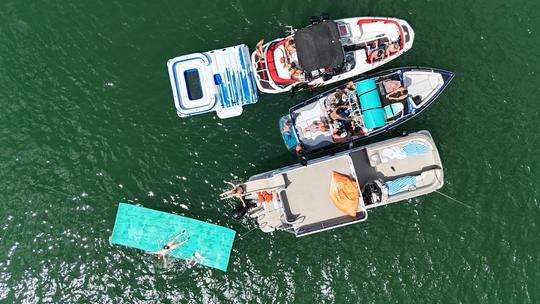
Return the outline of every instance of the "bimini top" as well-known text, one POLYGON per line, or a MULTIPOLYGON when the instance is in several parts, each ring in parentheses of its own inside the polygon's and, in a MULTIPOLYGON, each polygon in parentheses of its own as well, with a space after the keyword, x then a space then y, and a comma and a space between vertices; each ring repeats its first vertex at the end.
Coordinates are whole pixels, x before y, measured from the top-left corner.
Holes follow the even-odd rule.
POLYGON ((334 21, 328 20, 301 29, 296 32, 294 38, 298 54, 298 59, 300 67, 304 70, 308 72, 320 69, 331 68, 336 68, 344 63, 344 53, 337 24, 334 21))
POLYGON ((258 99, 258 94, 249 58, 249 51, 245 44, 231 47, 202 53, 195 53, 177 57, 169 60, 167 64, 176 108, 179 116, 183 117, 215 111, 220 118, 227 118, 241 115, 243 105, 255 103, 258 99))
POLYGON ((226 271, 235 235, 235 231, 228 228, 177 215, 162 212, 120 202, 110 243, 122 245, 152 252, 161 250, 166 243, 184 230, 185 236, 190 238, 185 244, 171 251, 169 255, 179 258, 194 260, 200 264, 226 271))

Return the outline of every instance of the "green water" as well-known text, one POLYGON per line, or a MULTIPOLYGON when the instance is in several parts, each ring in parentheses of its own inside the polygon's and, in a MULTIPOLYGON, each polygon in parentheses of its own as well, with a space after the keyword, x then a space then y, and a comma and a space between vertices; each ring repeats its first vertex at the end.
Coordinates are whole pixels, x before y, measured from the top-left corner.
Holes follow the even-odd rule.
POLYGON ((257 4, 251 1, 52 1, 4 0, 0 2, 0 225, 0 303, 397 303, 540 303, 539 188, 539 97, 540 1, 270 1, 257 4), (417 34, 412 50, 385 67, 430 66, 455 71, 456 77, 436 103, 402 128, 411 131, 428 128, 437 142, 445 168, 446 183, 442 191, 470 205, 469 209, 436 193, 372 211, 367 222, 299 239, 285 233, 263 234, 249 220, 234 221, 227 215, 235 203, 218 201, 217 196, 225 187, 223 179, 237 180, 296 161, 285 149, 277 130, 277 120, 289 107, 310 94, 262 96, 258 104, 247 107, 240 118, 221 120, 210 114, 184 119, 176 117, 165 61, 178 55, 244 43, 252 46, 260 39, 282 36, 284 25, 304 26, 310 15, 325 11, 334 17, 365 16, 394 16, 408 20, 417 34), (119 200, 124 200, 162 211, 173 212, 233 228, 239 233, 227 273, 197 265, 189 269, 178 261, 166 268, 153 257, 137 250, 108 244, 119 200))

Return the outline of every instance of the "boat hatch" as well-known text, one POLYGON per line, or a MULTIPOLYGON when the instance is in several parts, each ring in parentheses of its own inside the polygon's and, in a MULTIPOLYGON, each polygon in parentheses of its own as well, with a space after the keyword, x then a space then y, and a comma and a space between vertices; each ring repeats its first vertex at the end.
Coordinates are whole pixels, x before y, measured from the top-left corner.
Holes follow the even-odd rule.
POLYGON ((215 111, 220 118, 227 118, 237 116, 242 113, 242 106, 257 102, 258 96, 253 73, 249 58, 249 51, 245 44, 202 53, 197 53, 180 56, 169 60, 167 65, 176 108, 179 116, 183 117, 215 111))

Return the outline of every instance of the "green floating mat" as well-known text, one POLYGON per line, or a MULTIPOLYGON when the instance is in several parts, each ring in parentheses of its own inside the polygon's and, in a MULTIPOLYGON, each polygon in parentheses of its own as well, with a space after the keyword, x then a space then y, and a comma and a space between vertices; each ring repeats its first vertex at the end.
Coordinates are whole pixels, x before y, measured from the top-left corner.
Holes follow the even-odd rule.
POLYGON ((166 243, 184 230, 185 234, 177 239, 177 243, 190 236, 190 238, 186 243, 170 252, 168 255, 183 259, 196 257, 197 263, 226 271, 236 231, 224 227, 180 216, 120 202, 111 239, 112 243, 149 251, 159 251, 166 243))

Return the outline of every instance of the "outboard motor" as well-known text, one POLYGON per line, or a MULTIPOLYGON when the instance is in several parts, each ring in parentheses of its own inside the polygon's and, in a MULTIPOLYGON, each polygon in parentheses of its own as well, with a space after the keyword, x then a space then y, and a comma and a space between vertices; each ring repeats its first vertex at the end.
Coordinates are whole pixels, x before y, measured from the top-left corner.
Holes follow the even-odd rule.
POLYGON ((362 190, 362 195, 366 203, 366 205, 376 204, 381 202, 382 192, 376 182, 371 182, 366 184, 363 191, 362 190))
POLYGON ((244 207, 242 203, 240 203, 231 213, 233 218, 237 220, 239 220, 243 217, 244 217, 247 212, 248 208, 244 207))
POLYGON ((318 16, 310 16, 310 24, 313 24, 311 25, 318 23, 320 19, 319 18, 318 16))
POLYGON ((237 220, 239 220, 246 215, 247 212, 252 208, 256 207, 256 204, 250 201, 246 201, 246 207, 241 203, 239 203, 236 207, 231 213, 233 218, 237 220))

